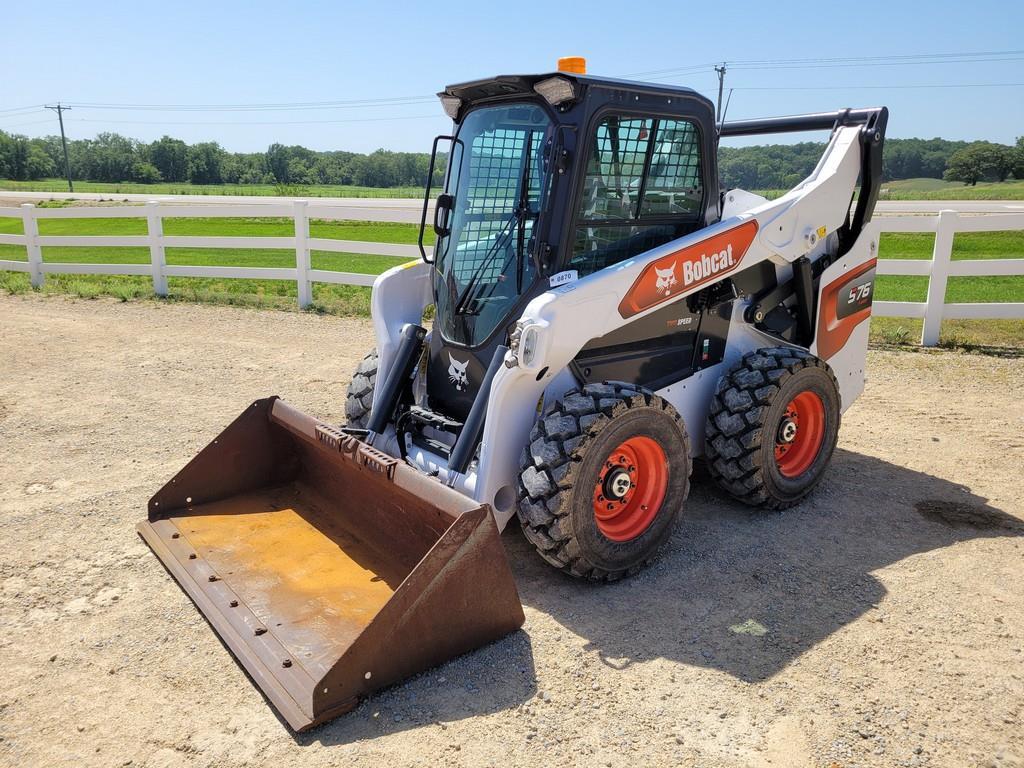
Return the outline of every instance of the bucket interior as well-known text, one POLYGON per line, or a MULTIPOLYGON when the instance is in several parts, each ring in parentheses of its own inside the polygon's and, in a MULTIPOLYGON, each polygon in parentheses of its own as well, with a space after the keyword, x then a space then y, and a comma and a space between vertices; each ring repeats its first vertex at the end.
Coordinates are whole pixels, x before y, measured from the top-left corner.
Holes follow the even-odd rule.
POLYGON ((301 482, 266 488, 198 506, 169 519, 181 535, 233 593, 246 605, 288 651, 289 657, 301 663, 314 677, 324 674, 371 621, 408 574, 409 568, 390 554, 370 546, 348 523, 341 507, 329 503, 301 482))

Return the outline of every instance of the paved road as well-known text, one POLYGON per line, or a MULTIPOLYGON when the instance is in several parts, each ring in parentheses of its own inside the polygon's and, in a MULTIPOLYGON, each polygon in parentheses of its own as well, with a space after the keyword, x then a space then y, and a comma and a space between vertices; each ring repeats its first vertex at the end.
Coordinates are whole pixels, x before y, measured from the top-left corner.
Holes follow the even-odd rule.
POLYGON ((308 201, 310 208, 325 207, 348 209, 347 214, 354 218, 371 221, 419 223, 422 215, 422 199, 374 198, 340 198, 318 197, 305 198, 268 196, 190 195, 155 195, 133 194, 46 192, 0 191, 0 206, 43 200, 60 200, 73 199, 80 200, 144 202, 155 200, 168 203, 193 205, 248 204, 290 204, 303 199, 308 201))
POLYGON ((925 201, 878 201, 876 211, 881 214, 936 213, 942 210, 954 210, 961 213, 1017 213, 1024 212, 1024 201, 944 201, 929 200, 925 201))
MULTIPOLYGON (((158 200, 162 202, 189 204, 286 204, 304 198, 268 196, 186 195, 163 195, 45 192, 0 191, 0 204, 30 200, 59 200, 68 199, 91 200, 113 200, 139 202, 158 200)), ((354 215, 369 220, 419 222, 422 210, 422 200, 412 199, 310 197, 306 198, 311 208, 326 206, 351 208, 354 215)), ((1024 201, 879 201, 876 209, 879 214, 888 215, 915 213, 928 214, 948 209, 971 214, 1024 212, 1024 201)))

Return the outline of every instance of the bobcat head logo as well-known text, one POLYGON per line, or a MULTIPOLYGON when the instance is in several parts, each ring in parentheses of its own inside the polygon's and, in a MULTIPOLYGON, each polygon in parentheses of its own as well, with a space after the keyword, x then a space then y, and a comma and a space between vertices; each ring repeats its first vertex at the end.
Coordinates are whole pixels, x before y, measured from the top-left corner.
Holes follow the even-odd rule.
POLYGON ((449 354, 450 364, 448 370, 449 379, 454 386, 459 392, 464 391, 467 385, 468 381, 466 370, 469 360, 461 361, 457 360, 450 352, 449 354))
POLYGON ((676 261, 671 266, 665 269, 655 268, 656 276, 657 274, 656 290, 666 296, 671 292, 671 288, 677 284, 677 279, 675 274, 676 266, 676 261))

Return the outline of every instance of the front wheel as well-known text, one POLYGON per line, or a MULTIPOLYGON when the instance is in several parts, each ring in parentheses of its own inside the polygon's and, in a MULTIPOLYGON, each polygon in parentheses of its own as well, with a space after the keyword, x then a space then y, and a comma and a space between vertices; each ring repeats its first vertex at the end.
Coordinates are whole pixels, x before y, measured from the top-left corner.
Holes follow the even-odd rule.
POLYGON ((572 575, 595 580, 614 580, 636 571, 654 559, 671 535, 688 494, 691 463, 687 431, 676 409, 659 397, 624 383, 587 384, 582 390, 574 390, 548 408, 532 430, 531 441, 521 457, 519 516, 525 535, 547 562, 572 575))
POLYGON ((739 500, 748 504, 780 509, 796 504, 821 481, 836 446, 840 421, 840 397, 836 380, 826 362, 802 350, 787 348, 769 348, 750 353, 735 367, 720 379, 713 397, 706 426, 705 455, 710 473, 722 488, 739 500))

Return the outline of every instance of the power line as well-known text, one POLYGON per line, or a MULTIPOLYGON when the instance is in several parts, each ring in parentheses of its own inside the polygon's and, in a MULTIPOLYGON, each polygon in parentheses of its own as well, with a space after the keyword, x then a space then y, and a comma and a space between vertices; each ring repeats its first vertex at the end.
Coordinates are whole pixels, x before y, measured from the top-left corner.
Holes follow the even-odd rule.
MULTIPOLYGON (((906 84, 822 86, 735 86, 729 90, 748 91, 832 91, 855 90, 876 90, 952 89, 963 88, 1007 88, 1024 87, 1024 83, 960 83, 956 84, 906 84)), ((118 124, 173 125, 289 125, 384 121, 411 119, 426 119, 438 115, 414 115, 410 116, 393 116, 373 118, 354 118, 331 120, 285 121, 138 121, 114 119, 110 120, 86 118, 67 118, 72 122, 86 122, 118 124)), ((48 123, 50 119, 7 124, 4 129, 48 123)))
MULTIPOLYGON (((673 79, 684 75, 709 74, 725 67, 738 70, 820 68, 862 66, 904 66, 928 64, 983 63, 1024 61, 1024 49, 985 51, 801 58, 751 59, 699 64, 629 73, 624 77, 648 77, 652 79, 673 79)), ((436 98, 432 95, 416 95, 358 99, 298 102, 226 103, 189 104, 169 103, 68 102, 69 107, 92 110, 230 112, 359 109, 432 103, 436 98)), ((0 114, 29 114, 44 104, 1 109, 0 114)))
POLYGON ((680 68, 672 68, 634 72, 623 75, 625 78, 657 75, 667 73, 685 74, 689 72, 701 72, 708 71, 716 66, 717 62, 710 62, 698 65, 692 65, 680 68))
POLYGON ((40 109, 43 108, 43 104, 38 104, 34 105, 27 105, 19 107, 11 107, 0 109, 0 114, 4 113, 25 111, 28 110, 40 109))
POLYGON ((811 62, 798 64, 746 65, 731 63, 732 68, 746 70, 758 70, 805 69, 811 68, 816 69, 859 67, 924 65, 939 64, 951 64, 1024 61, 1024 55, 1015 57, 994 57, 990 58, 924 61, 858 62, 849 62, 821 63, 811 62))
POLYGON ((325 124, 386 121, 393 121, 438 118, 438 114, 424 115, 396 116, 368 118, 354 118, 323 120, 278 121, 157 121, 113 120, 85 118, 71 119, 75 122, 84 122, 106 124, 171 125, 201 126, 206 125, 247 126, 256 125, 292 125, 325 124))
POLYGON ((0 119, 6 119, 12 117, 16 117, 41 111, 43 110, 43 105, 36 105, 36 106, 5 109, 6 110, 0 110, 0 119))
POLYGON ((920 59, 938 59, 989 56, 1020 55, 1024 54, 1024 50, 1005 50, 1003 51, 960 52, 935 53, 931 54, 900 54, 873 56, 852 56, 782 59, 764 59, 738 60, 731 62, 735 64, 781 64, 840 61, 886 61, 920 59))
POLYGON ((419 96, 417 97, 399 97, 317 102, 237 104, 136 104, 71 102, 72 106, 85 109, 141 111, 186 111, 209 112, 305 110, 370 108, 392 106, 402 106, 436 102, 436 96, 419 96))
POLYGON ((51 122, 51 118, 48 118, 44 120, 35 120, 27 122, 16 123, 4 126, 2 130, 6 130, 6 129, 45 123, 49 124, 51 122))
MULTIPOLYGON (((789 59, 732 60, 725 62, 730 68, 752 70, 847 67, 854 66, 898 66, 965 63, 981 63, 997 61, 1021 61, 1024 50, 1008 50, 1004 51, 986 51, 966 53, 908 54, 901 55, 846 57, 828 57, 789 59)), ((674 68, 633 73, 627 76, 652 76, 656 79, 665 79, 690 74, 702 70, 710 70, 716 64, 706 64, 701 66, 689 65, 674 68)))
MULTIPOLYGON (((724 88, 724 76, 727 69, 744 71, 865 66, 901 66, 1024 61, 1024 50, 998 50, 993 51, 959 52, 804 58, 752 59, 700 64, 630 73, 623 77, 645 77, 653 80, 674 79, 685 76, 717 75, 720 93, 724 88)), ((190 112, 256 112, 363 109, 391 106, 401 107, 434 102, 435 96, 422 95, 322 101, 292 102, 186 104, 174 103, 157 103, 73 102, 63 105, 64 111, 73 107, 83 110, 190 112)), ((436 115, 410 115, 370 118, 357 118, 320 120, 254 121, 179 121, 99 120, 88 118, 68 118, 76 121, 114 124, 213 125, 300 125, 426 119, 436 115)), ((734 90, 811 90, 884 89, 980 88, 1021 87, 1016 83, 976 83, 868 86, 740 86, 734 90)), ((27 105, 0 109, 0 115, 3 119, 34 115, 48 105, 27 105)), ((37 120, 10 125, 11 128, 39 124, 46 121, 37 120)))
POLYGON ((747 87, 737 86, 732 90, 753 91, 810 90, 850 90, 857 89, 861 90, 888 89, 933 89, 956 88, 983 88, 1006 87, 1024 87, 1024 83, 966 83, 964 84, 935 84, 891 85, 860 85, 838 86, 751 86, 747 87))

